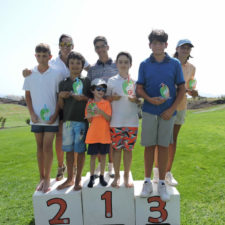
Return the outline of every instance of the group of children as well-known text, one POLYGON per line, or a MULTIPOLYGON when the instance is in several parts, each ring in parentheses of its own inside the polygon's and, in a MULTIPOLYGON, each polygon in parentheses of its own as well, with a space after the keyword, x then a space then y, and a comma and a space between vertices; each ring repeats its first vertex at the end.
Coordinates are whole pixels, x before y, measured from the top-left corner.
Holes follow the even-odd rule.
MULTIPOLYGON (((107 40, 101 36, 96 37, 94 41, 95 50, 99 56, 97 63, 89 68, 88 77, 82 77, 81 73, 85 65, 85 59, 81 54, 70 51, 65 62, 70 76, 63 77, 60 71, 49 65, 51 54, 49 46, 45 44, 39 44, 34 51, 38 65, 25 79, 24 87, 27 104, 31 117, 31 130, 35 135, 37 146, 37 156, 40 175, 40 181, 37 187, 38 191, 46 192, 50 190, 50 176, 53 154, 52 146, 54 135, 58 130, 58 114, 61 108, 63 112, 62 121, 62 148, 66 155, 66 160, 68 176, 65 182, 58 186, 58 190, 74 185, 75 190, 81 190, 81 179, 85 158, 86 144, 88 144, 87 154, 91 155, 90 166, 90 180, 87 187, 92 188, 96 180, 95 171, 96 157, 100 156, 100 172, 99 181, 102 186, 106 186, 107 182, 104 178, 106 155, 111 152, 115 175, 111 186, 116 188, 120 187, 120 168, 122 151, 123 149, 124 183, 127 188, 134 186, 129 177, 132 159, 132 153, 137 137, 139 123, 138 114, 138 107, 141 103, 140 98, 144 98, 142 126, 141 143, 145 148, 144 158, 145 170, 145 179, 141 193, 141 197, 148 197, 152 193, 151 173, 153 166, 155 152, 157 152, 155 164, 158 168, 158 190, 162 201, 168 201, 170 197, 166 190, 165 177, 168 172, 167 167, 169 146, 174 144, 173 134, 175 129, 174 123, 176 116, 176 111, 187 90, 190 95, 195 96, 196 92, 185 88, 185 82, 194 76, 193 70, 192 77, 184 79, 181 64, 186 65, 193 45, 189 40, 185 40, 176 48, 179 52, 181 47, 186 47, 186 60, 183 55, 183 63, 165 53, 168 36, 163 30, 153 30, 149 36, 149 46, 152 51, 151 56, 140 64, 139 73, 137 83, 130 77, 129 70, 132 64, 132 56, 127 52, 121 52, 117 55, 115 64, 107 56, 108 47, 107 40), (168 87, 169 97, 162 96, 160 89, 162 85, 168 87), (108 68, 108 74, 104 74, 102 67, 108 68), (78 168, 75 175, 74 171, 74 163, 78 168), (77 158, 73 157, 76 151, 77 158)), ((175 147, 171 147, 174 159, 175 147)), ((180 113, 184 120, 185 113, 180 113)), ((65 46, 70 45, 65 42, 65 46)), ((172 165, 171 161, 170 170, 172 165)))

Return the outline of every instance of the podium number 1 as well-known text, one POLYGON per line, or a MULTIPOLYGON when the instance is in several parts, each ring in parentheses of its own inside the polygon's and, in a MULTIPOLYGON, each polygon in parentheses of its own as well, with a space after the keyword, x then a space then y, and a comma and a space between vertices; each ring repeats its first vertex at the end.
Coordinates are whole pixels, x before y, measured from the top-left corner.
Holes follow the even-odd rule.
POLYGON ((54 204, 58 204, 60 206, 59 210, 55 216, 51 219, 50 218, 49 223, 50 225, 63 224, 70 224, 70 219, 68 218, 61 218, 61 217, 64 213, 66 211, 67 205, 66 201, 60 198, 54 198, 47 201, 47 206, 50 206, 54 204))
POLYGON ((105 193, 101 195, 101 200, 105 200, 105 217, 108 218, 112 218, 112 192, 110 191, 106 191, 105 193))
POLYGON ((168 216, 167 210, 165 209, 166 203, 167 202, 162 201, 160 197, 158 196, 153 196, 155 197, 151 197, 147 199, 148 203, 155 202, 159 203, 157 207, 150 207, 150 211, 152 212, 156 211, 160 212, 161 216, 157 218, 151 217, 148 218, 148 222, 155 223, 160 223, 166 220, 168 216))

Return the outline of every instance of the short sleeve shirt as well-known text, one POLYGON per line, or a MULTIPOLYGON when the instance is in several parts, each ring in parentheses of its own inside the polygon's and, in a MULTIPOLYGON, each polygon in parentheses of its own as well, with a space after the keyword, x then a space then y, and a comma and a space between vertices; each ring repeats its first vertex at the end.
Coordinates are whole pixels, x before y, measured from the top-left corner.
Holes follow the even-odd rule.
MULTIPOLYGON (((85 142, 88 144, 100 143, 105 144, 110 144, 111 142, 110 130, 110 126, 109 121, 108 121, 101 115, 97 115, 93 117, 91 122, 87 133, 86 140, 85 142)), ((86 116, 87 114, 87 109, 88 105, 92 103, 96 103, 98 108, 105 112, 107 115, 111 116, 112 112, 110 102, 106 100, 102 99, 101 101, 97 102, 93 101, 95 100, 90 100, 87 104, 85 112, 86 116)))
MULTIPOLYGON (((87 102, 85 101, 79 101, 75 100, 71 95, 68 99, 64 99, 63 116, 63 122, 68 121, 86 122, 85 117, 85 107, 87 102)), ((59 92, 64 91, 74 92, 73 91, 73 83, 76 81, 71 80, 70 77, 66 79, 59 84, 59 92)), ((83 95, 88 96, 88 92, 90 88, 90 81, 87 77, 85 78, 79 78, 79 80, 81 80, 83 84, 83 89, 82 91, 83 95)))
MULTIPOLYGON (((35 113, 38 117, 39 122, 34 124, 37 125, 46 125, 51 115, 55 113, 56 106, 57 102, 57 98, 58 88, 60 82, 63 78, 61 74, 58 71, 51 67, 46 71, 44 73, 40 73, 37 68, 36 66, 32 71, 31 75, 25 78, 23 88, 23 90, 28 91, 29 91, 31 96, 32 102, 32 106, 34 110, 35 113)), ((58 120, 56 120, 56 122, 50 125, 54 126, 58 125, 58 120)), ((33 124, 32 120, 29 124, 33 124)))
MULTIPOLYGON (((165 110, 171 107, 174 102, 176 98, 176 85, 180 85, 185 83, 181 66, 180 62, 176 59, 172 58, 167 54, 165 54, 165 59, 161 62, 157 62, 152 54, 150 57, 145 60, 140 64, 137 84, 143 85, 143 87, 148 96, 153 97, 159 97, 161 96, 160 92, 160 88, 162 83, 168 86, 170 94, 170 98, 167 99, 164 103, 160 105, 156 105, 152 104, 145 100, 143 107, 143 111, 146 112, 157 115, 161 115, 165 110)), ((175 111, 174 115, 177 113, 175 111)))
POLYGON ((137 104, 132 102, 128 100, 128 95, 125 90, 126 84, 133 83, 133 94, 135 91, 135 81, 129 77, 130 78, 126 79, 122 78, 119 74, 117 75, 112 77, 108 80, 107 87, 107 91, 106 96, 110 96, 116 93, 118 95, 122 97, 119 100, 111 102, 112 108, 112 118, 110 122, 110 127, 138 127, 139 122, 138 115, 138 109, 137 104))
POLYGON ((88 72, 87 76, 91 81, 97 78, 100 78, 106 81, 107 82, 109 78, 117 74, 118 74, 118 70, 115 63, 113 63, 112 59, 109 59, 106 63, 102 63, 99 59, 95 65, 91 66, 88 72))

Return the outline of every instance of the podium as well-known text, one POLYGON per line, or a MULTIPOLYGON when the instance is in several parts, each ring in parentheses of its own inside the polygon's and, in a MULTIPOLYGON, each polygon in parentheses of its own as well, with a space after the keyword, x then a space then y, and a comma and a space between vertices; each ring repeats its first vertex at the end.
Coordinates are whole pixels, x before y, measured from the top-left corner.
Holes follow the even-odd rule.
MULTIPOLYGON (((102 187, 99 183, 99 179, 94 180, 96 183, 93 188, 88 188, 87 185, 89 181, 90 176, 89 172, 86 176, 87 180, 84 183, 82 193, 83 207, 83 211, 84 225, 103 225, 107 224, 120 225, 135 225, 135 218, 134 195, 134 188, 125 188, 123 178, 124 172, 120 170, 120 188, 114 188, 110 186, 113 180, 109 177, 108 173, 105 173, 105 179, 108 183, 107 187, 102 187)), ((133 182, 131 172, 130 174, 131 179, 133 182)))
POLYGON ((170 195, 170 199, 168 202, 164 202, 160 199, 157 187, 158 184, 152 182, 153 186, 153 191, 149 197, 148 198, 144 198, 140 197, 141 189, 142 191, 143 181, 136 181, 134 182, 135 188, 135 197, 136 219, 136 225, 149 224, 155 224, 180 225, 180 195, 176 188, 171 186, 167 185, 167 191, 170 195))
MULTIPOLYGON (((50 187, 51 189, 49 192, 45 193, 39 191, 35 191, 33 195, 33 203, 35 219, 35 225, 51 225, 60 224, 83 225, 82 206, 81 195, 81 191, 74 191, 72 186, 65 189, 57 191, 56 187, 61 184, 66 180, 65 178, 60 181, 56 181, 55 179, 51 179, 50 187)), ((84 180, 84 178, 81 179, 84 180)))

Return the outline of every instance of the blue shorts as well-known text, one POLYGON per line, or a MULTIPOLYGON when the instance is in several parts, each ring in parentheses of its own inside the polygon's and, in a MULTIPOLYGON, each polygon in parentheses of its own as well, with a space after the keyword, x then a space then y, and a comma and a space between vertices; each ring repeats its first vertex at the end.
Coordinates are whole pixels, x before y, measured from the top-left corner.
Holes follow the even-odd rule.
POLYGON ((52 132, 58 132, 58 126, 51 126, 45 125, 47 126, 43 125, 31 125, 31 132, 37 133, 52 132))
POLYGON ((77 122, 71 121, 67 121, 63 123, 63 135, 62 148, 64 152, 70 152, 75 151, 73 152, 81 153, 86 151, 86 146, 85 141, 87 130, 87 124, 84 122, 77 122))

